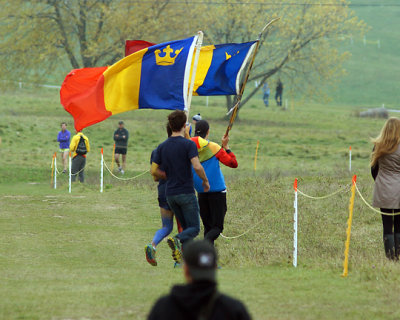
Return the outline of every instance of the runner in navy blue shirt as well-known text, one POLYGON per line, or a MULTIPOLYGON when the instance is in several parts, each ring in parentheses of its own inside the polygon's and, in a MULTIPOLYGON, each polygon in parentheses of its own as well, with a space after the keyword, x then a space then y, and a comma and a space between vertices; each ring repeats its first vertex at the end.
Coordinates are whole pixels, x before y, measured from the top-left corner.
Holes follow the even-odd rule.
MULTIPOLYGON (((158 179, 158 202, 159 204, 162 223, 162 228, 158 229, 155 233, 153 239, 150 243, 145 246, 145 252, 146 260, 153 266, 157 266, 156 253, 156 248, 158 244, 172 232, 173 228, 173 219, 174 215, 169 206, 166 197, 166 180, 162 179, 158 179)), ((150 164, 152 164, 154 156, 157 152, 157 148, 151 152, 150 164)), ((176 219, 178 231, 179 232, 183 231, 179 223, 178 219, 176 219)), ((172 135, 171 129, 167 125, 168 138, 172 135)), ((159 170, 163 170, 162 163, 159 170)))
POLYGON ((175 236, 168 238, 168 243, 172 251, 172 256, 177 263, 181 263, 181 244, 193 239, 197 236, 200 230, 199 213, 199 208, 193 185, 192 165, 194 170, 203 182, 205 192, 209 191, 209 185, 207 177, 202 166, 199 161, 197 147, 193 141, 184 138, 186 123, 187 120, 185 112, 176 110, 168 116, 168 123, 172 131, 172 136, 158 146, 157 151, 154 156, 151 171, 152 175, 160 179, 167 178, 166 195, 168 204, 182 225, 183 231, 175 236), (161 163, 165 173, 158 168, 161 163))

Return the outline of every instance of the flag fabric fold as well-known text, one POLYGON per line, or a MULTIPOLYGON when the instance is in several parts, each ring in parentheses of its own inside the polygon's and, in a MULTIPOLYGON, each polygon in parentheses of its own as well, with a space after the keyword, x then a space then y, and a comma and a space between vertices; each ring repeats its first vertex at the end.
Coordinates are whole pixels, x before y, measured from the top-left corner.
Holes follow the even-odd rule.
POLYGON ((125 47, 125 56, 127 56, 133 53, 157 44, 141 40, 126 40, 125 47))
POLYGON ((141 109, 178 109, 183 110, 187 105, 188 84, 194 48, 197 37, 192 37, 187 39, 169 42, 147 47, 128 56, 109 67, 87 68, 72 70, 66 77, 61 87, 60 94, 60 100, 65 109, 74 117, 75 128, 79 131, 88 126, 104 120, 112 115, 130 110, 141 109))
MULTIPOLYGON (((226 95, 237 95, 240 91, 242 73, 246 66, 256 45, 256 41, 242 43, 233 43, 205 46, 201 48, 199 58, 195 79, 193 94, 201 96, 226 95)), ((152 43, 140 40, 126 40, 125 50, 126 54, 132 53, 146 45, 154 45, 152 43)))
POLYGON ((237 95, 240 91, 242 73, 245 68, 250 57, 255 47, 255 40, 254 42, 223 44, 206 46, 201 48, 198 66, 196 72, 193 93, 195 95, 203 96, 224 95, 237 95))

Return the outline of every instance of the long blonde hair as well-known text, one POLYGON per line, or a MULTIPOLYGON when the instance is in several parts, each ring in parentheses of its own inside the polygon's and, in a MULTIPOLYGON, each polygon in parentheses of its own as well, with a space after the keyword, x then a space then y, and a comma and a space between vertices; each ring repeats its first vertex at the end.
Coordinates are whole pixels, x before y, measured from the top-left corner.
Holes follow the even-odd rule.
POLYGON ((393 153, 397 148, 400 142, 400 118, 392 117, 387 120, 382 129, 378 137, 372 140, 375 146, 371 156, 371 161, 370 163, 371 167, 377 163, 378 159, 387 154, 393 153))

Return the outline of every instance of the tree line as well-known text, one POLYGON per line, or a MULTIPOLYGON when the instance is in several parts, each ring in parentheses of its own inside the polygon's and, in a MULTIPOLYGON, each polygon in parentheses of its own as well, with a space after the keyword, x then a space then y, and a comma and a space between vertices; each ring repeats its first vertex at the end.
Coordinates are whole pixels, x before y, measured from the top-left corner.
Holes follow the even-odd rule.
MULTIPOLYGON (((165 0, 145 1, 123 0, 14 0, 3 4, 0 13, 0 69, 3 80, 17 80, 21 78, 34 81, 53 75, 66 75, 71 69, 109 65, 124 57, 125 39, 141 39, 156 43, 183 38, 193 35, 199 30, 204 31, 204 44, 213 44, 250 41, 255 40, 261 28, 270 20, 277 17, 282 18, 263 35, 259 51, 249 80, 258 80, 260 86, 246 90, 247 96, 242 102, 242 106, 257 92, 264 82, 275 76, 283 78, 292 88, 311 94, 319 93, 323 84, 335 82, 344 73, 343 64, 349 57, 349 52, 340 52, 338 48, 339 37, 353 36, 364 33, 368 26, 349 8, 347 0, 328 0, 330 5, 318 6, 311 0, 294 0, 290 6, 279 0, 227 0, 179 1, 165 0)), ((227 96, 227 109, 232 106, 232 97, 227 96)))

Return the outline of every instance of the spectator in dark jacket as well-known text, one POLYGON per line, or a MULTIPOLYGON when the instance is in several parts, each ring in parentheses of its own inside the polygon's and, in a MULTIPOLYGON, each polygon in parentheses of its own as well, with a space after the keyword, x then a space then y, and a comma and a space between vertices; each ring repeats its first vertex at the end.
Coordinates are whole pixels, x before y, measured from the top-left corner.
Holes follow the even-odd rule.
POLYGON ((223 320, 246 320, 251 318, 245 306, 240 301, 218 292, 216 281, 217 256, 213 245, 209 242, 204 240, 190 242, 186 245, 183 254, 184 263, 183 270, 187 284, 174 286, 169 295, 160 298, 153 307, 148 317, 149 320, 185 320, 192 319, 223 320))
POLYGON ((125 174, 124 173, 126 162, 126 157, 129 134, 128 130, 124 127, 124 123, 123 121, 119 121, 119 128, 114 132, 115 150, 115 159, 117 166, 118 164, 118 169, 121 174, 125 174), (119 159, 121 153, 122 157, 122 167, 119 160, 119 159))
POLYGON ((283 89, 283 85, 280 79, 278 79, 278 81, 276 89, 275 99, 278 106, 282 106, 282 99, 283 89))

